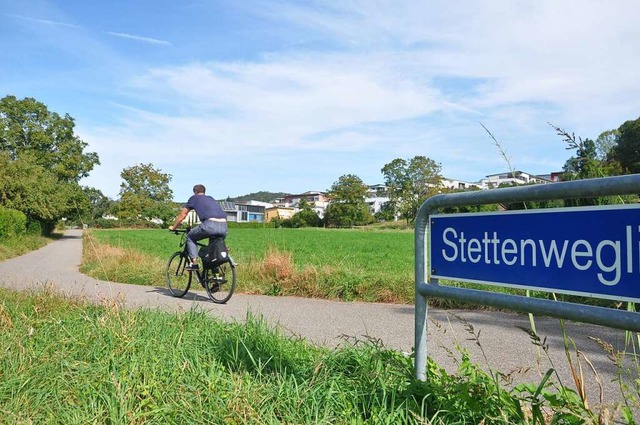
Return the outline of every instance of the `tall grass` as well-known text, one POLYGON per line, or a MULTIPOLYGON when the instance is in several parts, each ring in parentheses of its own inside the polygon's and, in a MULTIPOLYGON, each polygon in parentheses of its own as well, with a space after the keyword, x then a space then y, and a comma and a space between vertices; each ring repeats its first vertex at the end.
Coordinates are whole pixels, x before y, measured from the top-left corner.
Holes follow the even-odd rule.
POLYGON ((15 257, 40 248, 59 237, 59 235, 55 234, 49 238, 42 236, 30 234, 23 234, 25 235, 6 237, 0 237, 0 261, 15 257))
POLYGON ((167 263, 160 258, 131 247, 115 246, 100 242, 94 239, 89 232, 85 232, 83 244, 83 259, 80 271, 96 278, 116 282, 157 286, 164 285, 164 268, 167 263))
POLYGON ((450 375, 430 360, 430 379, 427 383, 412 379, 412 359, 396 351, 386 349, 374 340, 347 341, 338 349, 319 348, 270 328, 260 318, 248 316, 245 323, 225 323, 196 310, 181 315, 154 310, 125 310, 115 303, 96 306, 45 292, 25 294, 0 289, 0 351, 0 423, 158 423, 355 424, 360 423, 415 424, 485 424, 538 423, 533 413, 539 410, 556 423, 582 423, 590 417, 570 400, 556 399, 548 401, 547 382, 510 390, 496 385, 494 378, 473 364, 467 353, 461 352, 459 374, 450 375))
MULTIPOLYGON (((409 303, 413 301, 413 237, 411 232, 313 229, 232 229, 227 239, 231 254, 238 263, 238 292, 276 295, 294 295, 333 299, 409 303)), ((167 231, 153 230, 94 230, 85 234, 84 253, 82 272, 100 279, 139 284, 163 285, 164 266, 170 254, 178 250, 179 238, 167 231)))

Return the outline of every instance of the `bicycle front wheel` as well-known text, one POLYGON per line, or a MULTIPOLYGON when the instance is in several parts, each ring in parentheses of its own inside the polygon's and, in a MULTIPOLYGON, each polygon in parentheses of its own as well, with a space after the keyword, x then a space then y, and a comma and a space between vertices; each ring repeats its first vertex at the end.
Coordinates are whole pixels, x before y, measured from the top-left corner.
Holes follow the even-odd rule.
POLYGON ((223 304, 227 302, 230 299, 234 292, 236 284, 236 269, 232 260, 210 270, 204 270, 204 281, 206 290, 209 297, 214 303, 223 304))
POLYGON ((176 297, 182 297, 186 294, 190 287, 192 278, 192 272, 185 269, 187 262, 182 252, 175 252, 171 257, 167 264, 165 277, 167 286, 172 295, 176 297))

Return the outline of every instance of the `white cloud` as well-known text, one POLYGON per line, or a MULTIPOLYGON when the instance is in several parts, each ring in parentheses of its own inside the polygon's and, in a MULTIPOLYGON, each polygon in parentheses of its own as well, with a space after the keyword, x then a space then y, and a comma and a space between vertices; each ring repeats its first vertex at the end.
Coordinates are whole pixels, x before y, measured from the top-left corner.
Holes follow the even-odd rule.
MULTIPOLYGON (((344 133, 357 134, 354 128, 372 123, 390 122, 417 117, 450 107, 432 87, 410 79, 396 78, 384 64, 361 57, 354 60, 342 55, 327 55, 322 57, 276 58, 261 63, 209 64, 196 64, 185 67, 158 69, 137 80, 132 88, 138 97, 146 94, 155 99, 164 99, 160 104, 167 105, 172 98, 177 106, 167 114, 135 111, 136 117, 130 124, 137 128, 146 123, 152 128, 162 128, 159 133, 165 135, 183 134, 187 140, 218 140, 250 149, 275 148, 299 148, 332 149, 336 146, 344 146, 344 133)), ((364 140, 375 140, 371 137, 361 138, 359 144, 365 148, 364 140)))
POLYGON ((83 27, 78 25, 54 20, 29 17, 15 14, 3 13, 3 15, 21 19, 22 20, 43 24, 53 26, 59 26, 66 27, 70 28, 83 29, 83 27))
MULTIPOLYGON (((634 75, 640 67, 640 55, 636 54, 640 31, 635 19, 640 11, 640 4, 634 0, 608 3, 593 0, 560 2, 548 0, 526 2, 492 1, 369 2, 364 1, 318 2, 312 5, 261 2, 262 7, 236 6, 283 26, 298 28, 309 40, 323 40, 323 50, 314 50, 303 42, 292 49, 264 53, 260 58, 209 61, 195 60, 175 65, 156 66, 130 80, 119 91, 127 94, 118 126, 86 128, 87 139, 103 157, 124 145, 112 159, 131 165, 136 157, 172 168, 184 160, 182 153, 199 152, 188 160, 194 165, 213 162, 258 163, 256 158, 275 158, 330 153, 349 155, 356 170, 358 158, 374 154, 382 163, 375 166, 376 171, 393 158, 426 155, 443 164, 443 171, 448 177, 474 180, 507 167, 479 123, 484 123, 503 144, 515 167, 534 172, 557 171, 570 155, 547 123, 553 123, 590 138, 637 116, 640 109, 640 80, 634 75)), ((163 44, 162 40, 146 39, 119 33, 109 34, 163 44)))
POLYGON ((117 32, 105 31, 106 34, 117 37, 122 38, 138 41, 150 44, 163 45, 171 45, 171 43, 165 40, 158 39, 149 37, 145 37, 126 33, 117 32))

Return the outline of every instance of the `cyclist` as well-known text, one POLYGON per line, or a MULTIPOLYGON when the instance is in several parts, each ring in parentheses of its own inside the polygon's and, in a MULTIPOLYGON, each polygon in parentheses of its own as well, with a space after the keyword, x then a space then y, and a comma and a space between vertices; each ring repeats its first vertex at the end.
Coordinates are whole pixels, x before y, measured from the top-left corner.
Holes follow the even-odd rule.
POLYGON ((173 225, 168 227, 170 231, 175 230, 185 218, 190 211, 194 210, 200 219, 201 224, 191 229, 187 235, 186 243, 188 253, 192 263, 186 269, 193 270, 198 270, 197 260, 198 256, 198 250, 195 241, 218 236, 226 237, 228 228, 227 225, 226 214, 221 207, 211 196, 205 195, 206 189, 202 184, 198 184, 193 187, 193 194, 177 216, 173 225))

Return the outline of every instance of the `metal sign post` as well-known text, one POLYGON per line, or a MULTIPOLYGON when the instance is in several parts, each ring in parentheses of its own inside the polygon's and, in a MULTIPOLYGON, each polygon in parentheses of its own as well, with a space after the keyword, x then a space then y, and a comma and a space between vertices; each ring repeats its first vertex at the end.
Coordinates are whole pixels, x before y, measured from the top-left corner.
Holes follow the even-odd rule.
POLYGON ((531 210, 515 212, 464 214, 433 214, 441 208, 446 207, 621 195, 640 193, 640 174, 623 176, 439 195, 430 198, 421 207, 415 222, 415 352, 415 379, 425 380, 427 353, 426 326, 428 296, 445 298, 578 321, 640 332, 640 314, 612 309, 439 285, 439 278, 630 301, 640 301, 640 205, 623 205, 594 208, 567 208, 531 210), (427 256, 427 243, 431 241, 431 257, 427 256))

